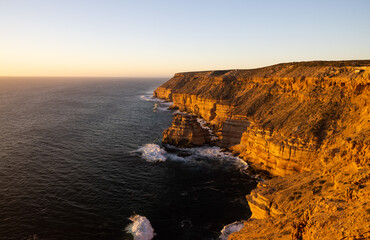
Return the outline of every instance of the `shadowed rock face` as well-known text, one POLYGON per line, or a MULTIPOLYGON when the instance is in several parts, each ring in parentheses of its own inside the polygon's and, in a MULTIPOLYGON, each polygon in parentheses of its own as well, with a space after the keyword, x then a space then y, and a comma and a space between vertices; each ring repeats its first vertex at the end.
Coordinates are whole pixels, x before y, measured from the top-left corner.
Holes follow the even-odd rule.
POLYGON ((222 130, 220 135, 222 136, 221 140, 219 144, 222 147, 228 147, 236 145, 240 143, 243 134, 246 130, 251 124, 248 120, 244 119, 238 119, 234 117, 235 118, 232 118, 226 119, 224 123, 223 122, 222 130))
MULTIPOLYGON (((367 198, 370 194, 368 183, 370 159, 369 147, 370 143, 370 60, 362 61, 308 62, 280 64, 258 69, 179 73, 153 92, 155 96, 173 102, 175 107, 203 118, 209 122, 213 131, 219 138, 217 145, 228 148, 247 161, 255 169, 265 170, 274 176, 284 176, 269 180, 257 187, 247 198, 253 214, 252 218, 245 223, 245 227, 238 233, 233 234, 229 239, 365 239, 370 236, 368 229, 370 209, 367 198)), ((176 137, 177 132, 171 133, 167 131, 164 135, 172 135, 176 137)))
POLYGON ((186 114, 182 113, 176 113, 173 118, 172 126, 167 129, 163 132, 163 142, 168 144, 175 145, 181 147, 188 147, 201 146, 210 141, 210 136, 208 130, 202 128, 200 124, 197 122, 197 118, 193 115, 186 114))

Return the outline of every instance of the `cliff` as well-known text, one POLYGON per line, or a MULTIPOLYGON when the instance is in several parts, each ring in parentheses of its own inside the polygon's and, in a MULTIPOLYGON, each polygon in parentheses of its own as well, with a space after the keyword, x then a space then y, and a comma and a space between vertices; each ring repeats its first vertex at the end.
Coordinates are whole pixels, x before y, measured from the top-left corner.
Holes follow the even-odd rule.
POLYGON ((370 87, 370 60, 363 61, 307 62, 281 64, 257 69, 179 73, 153 92, 156 97, 173 102, 173 107, 205 119, 219 138, 217 145, 228 148, 243 158, 255 169, 266 171, 276 177, 261 184, 247 198, 253 214, 252 218, 240 232, 233 235, 230 239, 293 239, 323 239, 327 236, 336 236, 330 239, 361 239, 369 235, 369 221, 370 207, 367 202, 369 173, 370 117, 369 113, 370 87))

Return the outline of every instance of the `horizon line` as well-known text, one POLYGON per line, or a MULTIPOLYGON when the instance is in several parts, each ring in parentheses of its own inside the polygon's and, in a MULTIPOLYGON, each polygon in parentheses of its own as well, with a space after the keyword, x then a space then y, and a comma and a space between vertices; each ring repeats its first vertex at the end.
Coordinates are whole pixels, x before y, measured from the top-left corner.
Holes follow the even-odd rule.
POLYGON ((47 76, 43 75, 39 76, 35 76, 17 75, 18 76, 12 75, 9 76, 5 75, 0 75, 0 78, 19 78, 23 77, 32 78, 167 78, 170 76, 158 76, 154 77, 142 76, 51 76, 47 76))
POLYGON ((34 75, 0 75, 0 78, 57 78, 153 78, 172 78, 175 74, 179 73, 198 72, 219 71, 242 70, 252 70, 284 64, 304 63, 315 62, 340 62, 363 61, 370 61, 370 58, 359 58, 357 59, 334 59, 336 60, 330 59, 325 59, 303 60, 287 61, 283 61, 276 63, 256 66, 251 68, 247 67, 237 68, 225 68, 209 69, 205 69, 178 71, 174 71, 172 75, 160 76, 131 76, 78 76, 68 75, 64 76, 58 75, 38 75, 40 76, 34 75))

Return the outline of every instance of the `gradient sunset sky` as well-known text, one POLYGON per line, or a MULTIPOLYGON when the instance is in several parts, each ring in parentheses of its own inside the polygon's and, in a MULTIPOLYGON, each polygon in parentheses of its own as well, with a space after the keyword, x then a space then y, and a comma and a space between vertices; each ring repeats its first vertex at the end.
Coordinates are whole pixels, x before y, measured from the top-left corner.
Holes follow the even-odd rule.
POLYGON ((0 0, 0 76, 54 76, 169 77, 176 72, 217 69, 246 69, 292 61, 370 59, 370 1, 366 0, 258 0, 146 0, 98 0, 0 0))

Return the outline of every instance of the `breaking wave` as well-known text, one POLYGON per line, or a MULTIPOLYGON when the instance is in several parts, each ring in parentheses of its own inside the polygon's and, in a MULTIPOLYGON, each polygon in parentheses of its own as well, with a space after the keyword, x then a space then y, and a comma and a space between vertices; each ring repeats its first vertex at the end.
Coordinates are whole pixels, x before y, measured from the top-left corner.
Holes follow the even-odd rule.
POLYGON ((155 235, 153 227, 151 225, 149 220, 144 216, 137 215, 134 215, 129 218, 129 220, 133 221, 126 227, 126 231, 134 236, 134 240, 151 240, 154 236, 155 235))
POLYGON ((194 163, 199 164, 201 159, 209 160, 212 162, 227 163, 243 171, 244 171, 248 168, 248 164, 244 161, 238 157, 234 156, 231 153, 220 150, 222 149, 216 146, 212 147, 203 146, 205 147, 183 148, 178 148, 174 146, 167 144, 165 148, 153 143, 151 144, 147 144, 135 151, 141 153, 141 157, 148 162, 162 162, 170 160, 171 161, 182 161, 188 163, 194 163))
POLYGON ((166 153, 166 151, 158 145, 156 144, 147 144, 136 151, 142 153, 142 158, 149 162, 163 162, 167 160, 166 153))
POLYGON ((153 102, 159 105, 156 108, 156 110, 165 111, 169 111, 169 107, 174 103, 170 102, 167 102, 167 101, 156 98, 152 95, 141 95, 140 98, 145 101, 153 102))
POLYGON ((149 95, 141 95, 140 97, 142 100, 156 102, 164 102, 164 101, 154 97, 155 96, 149 95))
POLYGON ((246 170, 248 168, 248 164, 244 161, 238 157, 234 156, 229 152, 222 151, 219 147, 214 146, 212 147, 202 147, 188 148, 182 149, 180 150, 191 154, 190 159, 190 160, 202 158, 210 159, 219 161, 221 163, 229 163, 234 166, 238 168, 242 171, 246 170))

